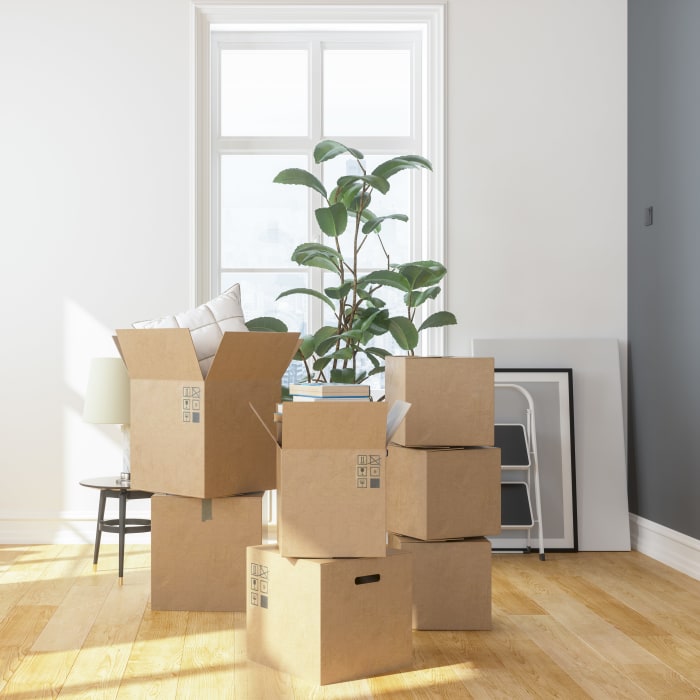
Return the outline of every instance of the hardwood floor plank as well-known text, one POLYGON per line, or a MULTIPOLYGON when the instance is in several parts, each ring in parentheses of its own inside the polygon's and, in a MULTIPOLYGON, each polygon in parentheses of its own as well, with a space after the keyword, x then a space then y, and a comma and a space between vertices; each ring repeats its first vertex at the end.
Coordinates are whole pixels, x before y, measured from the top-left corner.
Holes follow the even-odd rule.
POLYGON ((137 700, 144 697, 169 699, 176 697, 178 677, 181 668, 184 643, 189 612, 153 612, 148 606, 145 611, 127 663, 119 690, 119 698, 133 698, 137 700))
POLYGON ((28 545, 0 545, 0 582, 2 582, 2 575, 12 567, 16 560, 26 552, 28 548, 28 545))
POLYGON ((226 698, 233 698, 235 694, 234 613, 221 613, 191 612, 188 616, 186 634, 181 665, 178 676, 177 693, 179 697, 226 698))
POLYGON ((118 700, 133 698, 269 700, 482 699, 605 698, 665 699, 700 698, 700 583, 636 553, 551 553, 543 563, 534 555, 496 555, 493 559, 493 629, 489 631, 414 631, 412 667, 404 672, 321 687, 250 661, 246 657, 245 613, 153 612, 150 608, 150 550, 148 545, 127 546, 124 586, 117 585, 116 545, 104 545, 98 574, 92 572, 91 547, 52 545, 0 549, 0 696, 9 700, 34 700, 51 697, 91 700, 118 700))
POLYGON ((61 689, 78 653, 78 649, 68 649, 64 651, 42 653, 31 653, 24 657, 2 692, 8 698, 15 700, 41 700, 45 698, 55 698, 61 689))
POLYGON ((612 697, 622 700, 640 700, 654 697, 645 692, 627 676, 621 672, 622 668, 611 663, 593 647, 584 640, 557 621, 547 616, 523 616, 514 621, 522 629, 523 633, 571 677, 582 690, 582 696, 605 700, 612 697))
POLYGON ((89 562, 85 559, 92 549, 89 545, 61 546, 43 570, 41 576, 35 579, 19 602, 24 605, 60 605, 78 576, 87 569, 89 562))
POLYGON ((675 579, 670 579, 654 570, 645 576, 636 557, 628 557, 629 566, 621 567, 608 557, 602 557, 594 569, 582 572, 583 576, 619 599, 646 619, 651 620, 666 633, 686 635, 697 638, 697 621, 700 617, 700 598, 690 584, 697 582, 684 575, 677 572, 675 579))
POLYGON ((652 697, 656 700, 672 700, 700 698, 700 689, 695 685, 663 663, 654 664, 628 665, 624 668, 625 674, 632 679, 652 697))
POLYGON ((494 566, 492 570, 492 600, 493 604, 499 607, 504 613, 512 615, 523 615, 546 614, 544 610, 528 595, 519 590, 509 579, 507 573, 498 566, 494 566))
POLYGON ((57 609, 53 606, 14 606, 0 625, 0 693, 15 673, 22 662, 29 652, 33 644, 57 609))
POLYGON ((116 583, 112 577, 98 576, 96 577, 80 577, 75 580, 60 606, 44 628, 32 647, 32 652, 60 651, 71 645, 80 650, 110 590, 116 583))
POLYGON ((700 654, 698 650, 698 638, 690 646, 687 641, 667 634, 662 636, 638 637, 635 641, 668 667, 683 677, 694 686, 700 688, 700 654))
POLYGON ((30 547, 25 547, 16 553, 10 566, 0 574, 0 584, 2 588, 2 596, 0 596, 0 622, 15 607, 35 582, 42 579, 46 570, 62 547, 54 545, 38 545, 30 547))
POLYGON ((122 678, 150 596, 150 571, 130 571, 123 586, 119 586, 113 573, 95 574, 95 578, 108 581, 108 592, 68 676, 59 697, 82 698, 86 700, 105 700, 116 698, 122 678))

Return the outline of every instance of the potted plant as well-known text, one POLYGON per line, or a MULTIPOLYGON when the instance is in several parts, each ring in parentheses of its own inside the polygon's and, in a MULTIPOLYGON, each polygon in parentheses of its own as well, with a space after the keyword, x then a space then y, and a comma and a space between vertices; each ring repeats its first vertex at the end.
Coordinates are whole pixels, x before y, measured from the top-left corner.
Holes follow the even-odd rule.
MULTIPOLYGON (((389 219, 407 222, 409 217, 399 212, 376 217, 370 208, 373 200, 389 191, 391 178, 398 172, 408 169, 432 169, 430 162, 417 154, 390 158, 367 173, 364 163, 364 155, 358 150, 331 140, 322 140, 314 149, 314 160, 318 164, 346 154, 356 161, 356 173, 339 177, 330 192, 312 172, 297 168, 286 169, 277 174, 273 182, 289 185, 301 185, 316 191, 325 203, 315 210, 315 217, 323 236, 321 241, 301 244, 293 251, 291 259, 299 265, 318 268, 333 276, 333 282, 320 291, 309 288, 295 288, 284 291, 277 298, 303 293, 319 299, 332 310, 334 321, 303 337, 296 359, 304 363, 308 381, 358 383, 384 370, 384 359, 391 352, 376 345, 376 337, 389 333, 399 347, 413 356, 421 331, 456 323, 454 315, 446 310, 433 313, 417 327, 415 321, 417 309, 427 301, 438 296, 441 291, 439 284, 447 272, 440 262, 428 260, 398 263, 393 261, 382 240, 382 223, 389 219), (384 267, 363 273, 363 249, 370 235, 377 237, 386 260, 384 267), (399 290, 403 295, 404 313, 392 315, 381 292, 387 287, 399 290), (352 237, 351 245, 341 246, 340 236, 352 237)), ((286 331, 286 324, 274 318, 260 317, 246 323, 251 330, 286 331)))

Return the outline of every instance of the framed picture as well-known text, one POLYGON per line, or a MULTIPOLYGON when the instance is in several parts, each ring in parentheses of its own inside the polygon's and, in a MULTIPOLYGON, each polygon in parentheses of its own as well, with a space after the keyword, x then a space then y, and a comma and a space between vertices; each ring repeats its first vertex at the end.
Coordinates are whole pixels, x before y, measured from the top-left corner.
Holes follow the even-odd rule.
MULTIPOLYGON (((527 424, 528 401, 526 395, 511 387, 498 387, 503 384, 516 385, 526 390, 532 398, 541 502, 544 551, 578 551, 576 500, 575 455, 572 369, 504 369, 496 368, 495 424, 527 424)), ((528 546, 528 530, 508 529, 490 539, 494 550, 522 549, 528 546)), ((502 470, 502 481, 527 482, 527 470, 502 470)), ((529 487, 533 513, 536 520, 534 470, 530 467, 532 473, 529 487)), ((538 548, 539 524, 531 528, 529 545, 534 549, 538 548)))

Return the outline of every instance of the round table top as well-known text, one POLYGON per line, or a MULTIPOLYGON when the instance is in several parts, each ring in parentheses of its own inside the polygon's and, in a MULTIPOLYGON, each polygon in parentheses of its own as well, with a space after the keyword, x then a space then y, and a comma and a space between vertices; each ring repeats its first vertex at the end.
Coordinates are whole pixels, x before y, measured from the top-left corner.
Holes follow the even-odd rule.
POLYGON ((84 486, 94 488, 116 490, 130 490, 130 485, 123 482, 119 476, 111 476, 109 477, 93 477, 81 480, 79 483, 84 486))

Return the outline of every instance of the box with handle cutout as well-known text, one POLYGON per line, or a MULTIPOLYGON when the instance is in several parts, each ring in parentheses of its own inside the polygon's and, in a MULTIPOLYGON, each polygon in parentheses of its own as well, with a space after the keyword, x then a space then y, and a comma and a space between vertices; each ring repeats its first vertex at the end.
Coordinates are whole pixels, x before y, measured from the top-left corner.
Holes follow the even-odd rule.
POLYGON ((249 546, 247 552, 247 655, 251 660, 321 685, 405 670, 412 666, 412 554, 389 549, 384 557, 331 559, 292 559, 283 557, 275 545, 249 546))

